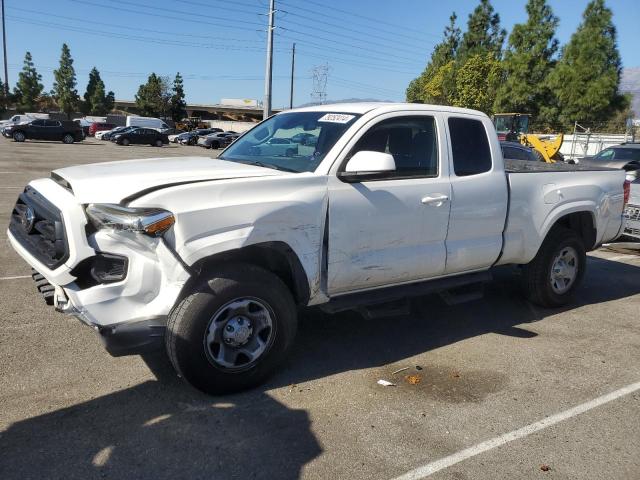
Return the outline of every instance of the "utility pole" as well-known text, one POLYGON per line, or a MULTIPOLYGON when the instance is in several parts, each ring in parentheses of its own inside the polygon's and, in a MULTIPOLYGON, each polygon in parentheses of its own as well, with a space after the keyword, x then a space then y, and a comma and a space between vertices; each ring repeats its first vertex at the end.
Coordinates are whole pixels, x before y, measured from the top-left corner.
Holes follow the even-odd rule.
POLYGON ((289 108, 292 109, 293 107, 294 84, 295 62, 295 48, 296 44, 294 42, 293 44, 292 51, 291 72, 290 93, 290 97, 289 108))
POLYGON ((273 55, 273 34, 274 26, 275 4, 275 0, 270 0, 269 19, 269 24, 267 32, 267 57, 266 62, 265 85, 263 112, 263 119, 270 117, 272 113, 272 77, 273 55))
POLYGON ((5 96, 8 97, 9 92, 8 69, 7 57, 6 34, 5 13, 5 9, 4 0, 1 0, 2 25, 3 39, 4 64, 4 84, 5 96))

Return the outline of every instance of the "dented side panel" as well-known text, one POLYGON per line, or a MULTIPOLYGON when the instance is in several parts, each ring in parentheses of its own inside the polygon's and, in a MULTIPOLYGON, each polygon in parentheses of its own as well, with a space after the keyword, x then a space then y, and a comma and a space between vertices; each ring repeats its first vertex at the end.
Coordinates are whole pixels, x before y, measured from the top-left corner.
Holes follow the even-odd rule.
POLYGON ((187 265, 193 265, 198 261, 216 254, 261 243, 279 241, 289 245, 300 261, 307 277, 311 296, 310 305, 326 299, 321 291, 321 255, 327 204, 327 177, 310 174, 292 174, 288 175, 200 183, 174 187, 154 192, 132 203, 131 206, 155 206, 171 210, 177 218, 170 241, 187 265))

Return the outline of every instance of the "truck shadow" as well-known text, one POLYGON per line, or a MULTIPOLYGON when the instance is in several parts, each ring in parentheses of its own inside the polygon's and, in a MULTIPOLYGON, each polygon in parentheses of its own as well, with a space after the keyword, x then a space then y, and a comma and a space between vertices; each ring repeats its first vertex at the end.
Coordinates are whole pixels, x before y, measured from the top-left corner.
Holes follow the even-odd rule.
MULTIPOLYGON (((498 271, 483 300, 451 307, 434 297, 420 298, 412 315, 368 320, 352 312, 333 315, 316 314, 303 316, 295 349, 285 368, 266 385, 249 392, 216 398, 200 394, 177 379, 164 355, 157 356, 151 366, 161 381, 150 381, 79 404, 15 423, 0 435, 0 477, 4 480, 20 479, 159 478, 220 479, 297 479, 304 466, 323 452, 311 428, 309 414, 304 410, 291 409, 273 398, 266 390, 308 381, 346 371, 385 366, 437 348, 491 332, 527 339, 537 336, 525 326, 560 311, 533 307, 523 299, 511 272, 498 271)), ((624 298, 640 293, 640 267, 591 257, 587 276, 574 304, 564 310, 624 298)))
POLYGON ((523 297, 516 268, 503 267, 494 271, 494 281, 486 286, 484 298, 470 303, 448 306, 435 295, 415 300, 411 315, 384 318, 366 319, 352 311, 331 315, 314 312, 303 314, 295 349, 285 370, 274 378, 269 386, 274 387, 299 383, 350 370, 384 366, 444 346, 489 333, 495 333, 523 338, 536 337, 537 333, 527 330, 526 324, 542 320, 547 316, 592 304, 598 304, 632 296, 640 293, 640 267, 589 256, 588 272, 572 304, 562 308, 548 309, 532 305, 523 297))
POLYGON ((167 381, 150 381, 67 408, 16 423, 0 435, 0 476, 3 480, 48 479, 134 478, 157 479, 298 479, 303 466, 321 453, 321 448, 310 429, 309 415, 303 410, 293 410, 261 392, 255 391, 217 401, 191 389, 175 377, 167 381))

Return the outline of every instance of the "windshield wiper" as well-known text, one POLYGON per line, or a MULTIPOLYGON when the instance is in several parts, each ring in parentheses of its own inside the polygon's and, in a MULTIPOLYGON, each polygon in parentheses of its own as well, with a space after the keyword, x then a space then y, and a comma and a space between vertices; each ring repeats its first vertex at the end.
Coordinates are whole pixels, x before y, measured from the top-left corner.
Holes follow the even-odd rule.
POLYGON ((244 164, 251 165, 283 171, 295 173, 299 173, 297 170, 289 168, 271 164, 264 163, 259 161, 240 161, 237 163, 242 163, 244 164))

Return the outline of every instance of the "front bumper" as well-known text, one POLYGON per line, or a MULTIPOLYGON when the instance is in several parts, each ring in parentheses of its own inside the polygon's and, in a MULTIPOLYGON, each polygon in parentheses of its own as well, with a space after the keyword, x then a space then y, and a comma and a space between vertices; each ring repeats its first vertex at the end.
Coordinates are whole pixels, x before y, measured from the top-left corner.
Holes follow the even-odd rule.
POLYGON ((624 220, 623 235, 631 237, 640 240, 640 205, 628 204, 625 208, 623 216, 624 216, 624 220))
POLYGON ((53 182, 43 185, 33 181, 32 186, 37 189, 59 208, 62 214, 69 244, 69 257, 64 264, 52 270, 38 260, 11 232, 7 232, 10 243, 21 257, 44 277, 55 289, 54 303, 58 311, 74 315, 98 332, 109 352, 115 355, 139 353, 143 350, 162 345, 163 330, 166 320, 190 274, 163 239, 127 232, 98 231, 87 238, 85 231, 86 219, 79 205, 81 217, 70 205, 61 200, 66 196, 55 189, 57 188, 73 198, 72 194, 53 182), (78 275, 78 265, 84 260, 94 257, 98 253, 107 253, 127 257, 128 265, 126 277, 121 281, 88 285, 78 275), (62 198, 54 198, 57 192, 62 198))

